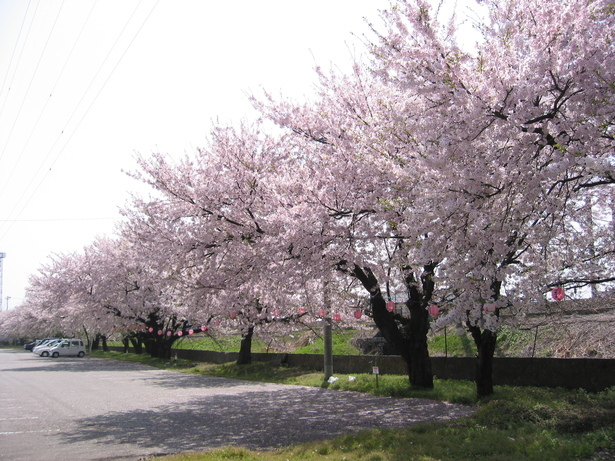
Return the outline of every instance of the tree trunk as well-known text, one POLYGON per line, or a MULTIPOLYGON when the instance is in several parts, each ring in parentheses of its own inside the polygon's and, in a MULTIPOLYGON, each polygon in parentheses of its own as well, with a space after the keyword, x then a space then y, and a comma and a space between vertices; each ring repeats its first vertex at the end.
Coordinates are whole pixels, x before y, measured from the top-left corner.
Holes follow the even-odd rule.
POLYGON ((412 386, 424 388, 433 389, 433 375, 427 342, 427 337, 429 330, 429 316, 427 308, 432 296, 434 288, 433 275, 436 266, 435 262, 424 266, 420 281, 422 289, 420 291, 413 272, 406 267, 405 282, 409 296, 406 304, 410 312, 410 321, 407 325, 410 355, 411 359, 410 380, 412 386))
POLYGON ((175 340, 171 337, 167 339, 167 337, 162 337, 157 343, 157 347, 156 351, 157 355, 153 356, 163 359, 170 360, 171 358, 171 353, 172 345, 175 340))
POLYGON ((147 337, 143 339, 145 340, 143 341, 146 353, 153 357, 154 356, 154 352, 156 348, 155 345, 155 339, 151 334, 147 337))
POLYGON ((141 341, 139 337, 130 337, 130 341, 134 349, 135 354, 141 354, 143 353, 143 349, 141 341))
POLYGON ((129 351, 129 342, 128 338, 124 338, 122 339, 123 347, 123 351, 124 353, 128 353, 129 351))
MULTIPOLYGON (((392 313, 387 310, 386 303, 376 278, 372 271, 368 268, 363 268, 355 266, 352 274, 361 282, 364 287, 370 294, 370 301, 373 319, 381 333, 388 343, 396 349, 406 363, 408 374, 410 384, 414 386, 413 371, 413 359, 409 341, 403 336, 396 322, 392 313)), ((416 366, 420 367, 420 364, 416 366)))
POLYGON ((410 382, 412 386, 431 389, 434 388, 432 367, 427 344, 427 336, 429 329, 429 315, 426 309, 421 307, 420 303, 407 302, 411 315, 411 320, 408 326, 409 330, 409 354, 411 358, 409 363, 410 371, 410 382))
POLYGON ((98 350, 101 336, 100 334, 97 334, 93 340, 92 342, 91 349, 92 350, 98 350))
POLYGON ((242 337, 239 354, 237 361, 237 365, 247 365, 252 363, 251 349, 254 327, 250 326, 247 331, 242 337))
POLYGON ((145 350, 152 358, 170 359, 172 346, 176 338, 172 337, 168 337, 160 335, 152 335, 145 340, 145 350))
POLYGON ((477 348, 477 359, 476 364, 475 377, 477 396, 480 398, 494 394, 493 381, 493 360, 497 339, 497 333, 487 330, 481 331, 479 327, 471 326, 469 328, 477 348))

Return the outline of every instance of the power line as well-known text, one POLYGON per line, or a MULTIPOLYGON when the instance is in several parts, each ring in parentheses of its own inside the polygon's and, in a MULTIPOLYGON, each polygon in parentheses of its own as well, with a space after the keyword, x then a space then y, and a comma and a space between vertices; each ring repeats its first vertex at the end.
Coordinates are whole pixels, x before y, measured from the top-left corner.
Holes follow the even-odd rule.
MULTIPOLYGON (((113 74, 123 59, 129 49, 158 4, 158 0, 157 1, 152 8, 131 40, 105 80, 74 128, 49 168, 49 172, 53 167, 79 127, 93 105, 100 95, 113 74)), ((142 1, 140 0, 139 3, 131 15, 124 28, 118 37, 118 38, 109 52, 110 54, 128 25, 142 1)), ((99 72, 97 72, 93 80, 95 79, 99 72)), ((71 114, 71 119, 76 111, 71 114)), ((107 58, 106 57, 104 62, 106 62, 107 58)), ((41 183, 44 179, 44 176, 41 181, 41 183)), ((88 87, 87 93, 90 87, 88 87)), ((80 99, 79 105, 81 103, 80 99)))
MULTIPOLYGON (((61 78, 81 36, 97 3, 97 0, 93 4, 83 24, 79 33, 76 38, 59 74, 58 75, 51 89, 49 96, 45 101, 44 105, 40 112, 38 117, 27 139, 25 144, 20 153, 17 161, 14 165, 9 176, 0 192, 0 198, 3 195, 18 165, 23 157, 23 155, 31 140, 40 122, 50 100, 61 78)), ((35 179, 42 168, 47 157, 45 157, 33 176, 35 179)), ((28 187, 32 183, 33 179, 28 185, 28 187)))
MULTIPOLYGON (((13 119, 13 124, 9 132, 5 143, 1 153, 0 154, 0 160, 2 159, 12 135, 15 127, 16 126, 29 93, 30 89, 35 78, 39 67, 48 45, 56 25, 64 4, 64 0, 61 4, 50 31, 42 51, 41 52, 35 68, 33 72, 30 80, 16 115, 13 119)), ((10 172, 9 178, 13 174, 21 158, 21 153, 10 172)), ((0 192, 0 197, 1 197, 6 187, 7 181, 4 187, 0 192)))
POLYGON ((0 223, 10 223, 33 222, 65 222, 88 221, 110 221, 117 220, 117 217, 102 217, 98 218, 51 218, 29 219, 21 219, 9 220, 0 220, 0 223))
MULTIPOLYGON (((10 58, 2 84, 0 87, 0 96, 4 91, 7 78, 12 65, 13 59, 15 55, 23 29, 28 13, 31 4, 31 0, 30 0, 26 9, 20 28, 15 44, 13 48, 13 51, 10 58)), ((0 117, 2 113, 2 109, 0 109, 0 117)), ((4 107, 4 103, 2 107, 4 107)))
MULTIPOLYGON (((16 72, 19 67, 25 46, 28 40, 29 35, 40 4, 39 0, 35 9, 27 31, 26 36, 23 43, 24 43, 19 54, 16 65, 14 66, 13 73, 10 79, 8 90, 2 105, 0 109, 0 117, 4 110, 5 105, 9 97, 9 93, 12 87, 12 83, 15 76, 16 72)), ((13 53, 11 58, 11 62, 17 47, 19 43, 19 38, 18 36, 13 53)), ((0 155, 0 162, 3 157, 4 151, 0 155)), ((27 16, 27 10, 24 19, 24 23, 27 16)), ((21 36, 22 29, 20 29, 19 36, 21 36)), ((7 77, 10 68, 10 66, 7 70, 7 77)), ((29 10, 29 4, 28 7, 29 10)))
MULTIPOLYGON (((4 238, 10 229, 30 202, 63 152, 77 130, 115 71, 158 4, 160 0, 157 0, 145 18, 102 85, 75 126, 64 144, 57 154, 50 166, 48 171, 45 173, 20 209, 16 214, 16 218, 0 222, 9 223, 5 231, 0 235, 0 239, 4 238)), ((85 97, 89 91, 118 42, 143 0, 140 0, 127 21, 107 55, 105 59, 94 76, 76 107, 66 123, 64 128, 58 136, 50 149, 44 159, 36 174, 38 173, 49 156, 64 133, 85 97)), ((17 201, 9 216, 14 215, 19 206, 36 177, 35 175, 17 201)))

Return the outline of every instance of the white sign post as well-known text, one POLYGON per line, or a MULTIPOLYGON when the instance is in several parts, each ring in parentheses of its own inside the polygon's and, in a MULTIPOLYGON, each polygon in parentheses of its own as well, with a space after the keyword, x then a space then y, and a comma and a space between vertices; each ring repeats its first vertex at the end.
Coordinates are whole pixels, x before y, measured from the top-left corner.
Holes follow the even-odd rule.
POLYGON ((376 388, 378 388, 379 384, 378 380, 379 372, 379 368, 376 366, 375 365, 372 369, 372 373, 376 376, 376 388))

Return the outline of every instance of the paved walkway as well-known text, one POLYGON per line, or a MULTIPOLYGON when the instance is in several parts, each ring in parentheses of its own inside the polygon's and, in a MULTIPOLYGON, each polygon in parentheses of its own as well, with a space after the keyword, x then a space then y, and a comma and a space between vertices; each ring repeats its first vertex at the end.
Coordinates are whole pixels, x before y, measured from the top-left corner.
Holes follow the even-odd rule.
POLYGON ((130 363, 91 358, 41 358, 27 352, 0 350, 0 406, 3 410, 0 420, 0 458, 13 461, 38 459, 67 460, 138 459, 152 454, 173 453, 188 450, 204 450, 227 445, 239 445, 257 449, 266 449, 332 437, 366 429, 404 427, 418 422, 462 417, 472 412, 472 408, 428 400, 386 398, 357 393, 305 387, 259 383, 176 373, 130 363))

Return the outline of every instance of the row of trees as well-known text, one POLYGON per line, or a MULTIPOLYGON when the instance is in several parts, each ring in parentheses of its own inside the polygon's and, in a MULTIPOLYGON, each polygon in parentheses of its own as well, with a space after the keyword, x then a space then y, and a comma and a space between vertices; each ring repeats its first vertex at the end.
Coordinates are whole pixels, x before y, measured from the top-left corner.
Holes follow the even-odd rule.
POLYGON ((423 0, 400 0, 381 13, 383 27, 373 26, 365 57, 357 58, 352 73, 317 70, 320 84, 313 100, 300 102, 265 94, 251 98, 262 117, 256 122, 214 127, 207 146, 175 162, 163 154, 138 157, 140 168, 133 176, 151 187, 151 197, 133 197, 115 237, 99 239, 81 253, 57 256, 33 278, 27 301, 1 328, 26 326, 25 316, 99 333, 122 328, 153 354, 168 355, 173 340, 232 318, 244 336, 243 360, 247 361, 253 333, 280 335, 280 329, 318 312, 354 307, 360 297, 370 297, 368 313, 386 339, 406 361, 412 386, 434 387, 426 341, 432 304, 440 308, 439 324, 464 324, 477 346, 477 394, 492 394, 491 365, 502 311, 519 312, 530 303, 547 303, 546 295, 554 287, 574 288, 613 282, 612 206, 615 78, 613 7, 605 0, 496 0, 480 2, 485 16, 476 26, 482 37, 473 47, 461 46, 455 15, 448 23, 439 23, 439 11, 423 0), (393 293, 405 293, 410 317, 386 309, 393 293))

